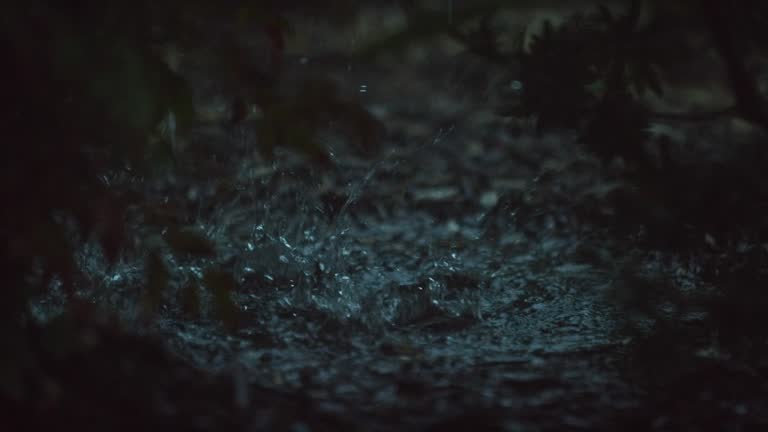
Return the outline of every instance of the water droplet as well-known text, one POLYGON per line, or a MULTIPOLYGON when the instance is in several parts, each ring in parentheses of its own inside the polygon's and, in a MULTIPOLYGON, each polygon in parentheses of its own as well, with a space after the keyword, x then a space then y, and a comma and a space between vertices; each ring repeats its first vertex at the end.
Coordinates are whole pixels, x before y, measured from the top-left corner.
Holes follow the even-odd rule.
POLYGON ((287 240, 282 236, 280 236, 279 239, 282 244, 287 248, 289 249, 293 249, 293 248, 287 240))
POLYGON ((289 262, 289 258, 284 255, 280 255, 279 260, 281 263, 286 264, 289 262))

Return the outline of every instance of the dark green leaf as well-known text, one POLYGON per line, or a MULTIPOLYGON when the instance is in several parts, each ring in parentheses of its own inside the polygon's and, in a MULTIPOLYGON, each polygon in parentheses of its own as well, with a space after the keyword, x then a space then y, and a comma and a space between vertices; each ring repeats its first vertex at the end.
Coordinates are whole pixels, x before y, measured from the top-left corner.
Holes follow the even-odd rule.
POLYGON ((234 291, 237 285, 233 275, 229 272, 214 268, 209 268, 205 270, 202 281, 205 287, 212 292, 224 292, 229 293, 234 291))
POLYGON ((215 246, 201 230, 193 227, 186 227, 182 228, 174 227, 170 227, 165 235, 166 242, 171 248, 174 253, 181 256, 189 255, 195 257, 210 257, 215 255, 215 246))
POLYGON ((180 301, 182 310, 187 318, 195 319, 200 317, 201 309, 200 289, 196 283, 191 282, 182 289, 180 295, 180 301))
POLYGON ((162 296, 167 291, 170 281, 170 273, 166 266, 164 261, 158 252, 151 252, 148 256, 145 271, 146 285, 142 300, 142 312, 147 319, 153 316, 162 302, 162 296))
POLYGON ((219 269, 209 268, 204 272, 203 283, 213 296, 214 316, 224 324, 227 329, 233 330, 237 327, 239 319, 239 310, 232 298, 232 294, 235 290, 236 286, 236 281, 230 272, 223 271, 219 269))

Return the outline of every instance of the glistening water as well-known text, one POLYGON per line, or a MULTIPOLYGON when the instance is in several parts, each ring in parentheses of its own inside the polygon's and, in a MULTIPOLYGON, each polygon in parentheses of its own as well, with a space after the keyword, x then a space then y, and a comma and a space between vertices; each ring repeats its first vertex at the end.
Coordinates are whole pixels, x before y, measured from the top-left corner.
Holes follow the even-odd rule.
MULTIPOLYGON (((625 341, 617 328, 616 309, 606 295, 615 277, 614 261, 627 252, 601 236, 599 229, 580 226, 570 219, 568 207, 557 201, 571 194, 563 168, 560 179, 514 166, 493 165, 502 158, 491 150, 467 156, 456 149, 458 138, 440 133, 434 141, 409 149, 396 149, 373 161, 337 157, 333 167, 315 168, 286 153, 270 164, 247 159, 229 160, 231 189, 223 196, 217 179, 200 180, 180 175, 145 188, 147 196, 168 203, 176 198, 188 206, 195 225, 217 243, 216 259, 165 256, 172 282, 161 309, 149 331, 161 335, 170 349, 193 365, 233 375, 241 404, 248 405, 250 386, 306 391, 327 413, 365 418, 382 429, 431 424, 434 420, 481 409, 483 418, 498 418, 503 430, 540 430, 565 425, 588 428, 600 424, 611 410, 619 411, 633 405, 632 391, 620 377, 615 361, 625 341), (185 318, 176 299, 181 288, 202 278, 203 269, 213 261, 236 277, 237 289, 232 295, 244 318, 238 331, 229 334, 208 312, 212 300, 203 292, 202 319, 185 318)), ((143 279, 143 249, 107 270, 94 247, 84 247, 80 260, 93 285, 82 294, 120 311, 127 323, 136 318, 143 279)), ((135 232, 147 244, 160 234, 138 224, 135 232)), ((56 310, 57 302, 49 298, 36 307, 41 316, 56 310)))

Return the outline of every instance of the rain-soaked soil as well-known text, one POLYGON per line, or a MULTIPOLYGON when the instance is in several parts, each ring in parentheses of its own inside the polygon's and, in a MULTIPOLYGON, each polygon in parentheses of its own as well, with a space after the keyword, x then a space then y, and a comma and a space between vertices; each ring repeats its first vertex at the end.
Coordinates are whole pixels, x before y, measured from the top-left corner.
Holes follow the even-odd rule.
MULTIPOLYGON (((111 183, 139 191, 153 206, 167 208, 205 233, 216 245, 215 259, 164 255, 172 280, 161 309, 149 324, 140 319, 145 254, 164 231, 134 215, 133 235, 142 243, 116 267, 107 269, 95 248, 83 247, 81 260, 87 274, 82 295, 119 313, 130 334, 102 333, 98 349, 48 371, 67 390, 64 377, 72 374, 76 397, 52 418, 112 428, 135 426, 197 430, 505 430, 509 431, 663 429, 675 424, 674 415, 649 415, 647 396, 628 374, 627 347, 636 335, 625 332, 627 317, 615 300, 619 275, 630 261, 638 272, 675 268, 679 288, 697 286, 697 274, 671 256, 661 260, 612 235, 595 221, 610 219, 610 209, 599 207, 613 186, 604 167, 580 150, 568 133, 538 135, 524 125, 515 128, 483 107, 489 94, 467 83, 473 67, 457 57, 445 66, 415 61, 399 65, 313 64, 311 57, 295 56, 286 60, 304 74, 330 74, 352 93, 365 86, 359 99, 388 129, 375 151, 360 152, 345 135, 324 136, 332 162, 318 166, 296 150, 279 150, 272 161, 257 154, 258 138, 247 125, 232 126, 215 120, 199 124, 189 136, 175 173, 151 182, 128 174, 113 175, 111 183), (210 296, 203 291, 202 315, 190 318, 175 299, 213 261, 236 278, 233 298, 241 313, 238 329, 229 332, 213 315, 210 296), (150 347, 148 341, 157 339, 169 354, 150 347), (110 424, 108 416, 126 419, 110 424), (435 79, 434 68, 446 72, 435 79)), ((56 295, 43 298, 36 307, 41 316, 50 316, 62 306, 56 295)), ((216 89, 215 80, 192 69, 193 86, 216 89)))

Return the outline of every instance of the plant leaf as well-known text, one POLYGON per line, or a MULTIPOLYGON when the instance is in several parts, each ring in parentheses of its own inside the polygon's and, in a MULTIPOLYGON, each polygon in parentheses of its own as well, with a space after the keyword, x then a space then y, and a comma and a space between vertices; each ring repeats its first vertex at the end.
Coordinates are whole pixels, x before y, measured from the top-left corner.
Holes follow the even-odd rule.
POLYGON ((169 227, 165 235, 166 242, 175 254, 182 256, 189 255, 195 257, 211 257, 215 255, 215 246, 201 230, 193 227, 169 227))
POLYGON ((239 321, 239 310, 232 298, 232 294, 235 290, 237 284, 231 273, 214 268, 209 268, 204 272, 203 279, 204 286, 213 294, 213 300, 214 314, 215 318, 222 322, 227 329, 231 331, 237 328, 239 321))
POLYGON ((146 284, 142 299, 142 314, 146 320, 151 318, 156 312, 162 301, 163 292, 166 292, 170 282, 170 274, 159 252, 155 251, 148 254, 145 272, 146 284))

